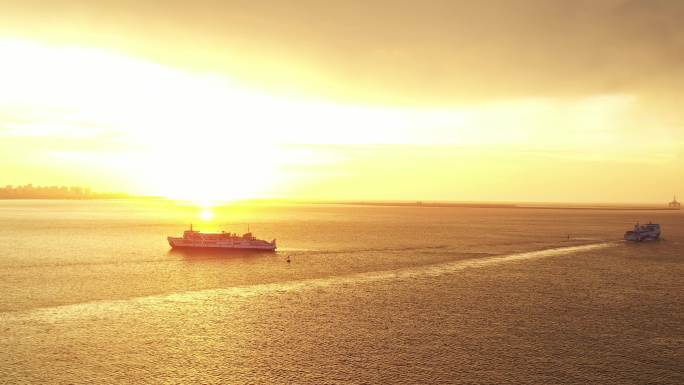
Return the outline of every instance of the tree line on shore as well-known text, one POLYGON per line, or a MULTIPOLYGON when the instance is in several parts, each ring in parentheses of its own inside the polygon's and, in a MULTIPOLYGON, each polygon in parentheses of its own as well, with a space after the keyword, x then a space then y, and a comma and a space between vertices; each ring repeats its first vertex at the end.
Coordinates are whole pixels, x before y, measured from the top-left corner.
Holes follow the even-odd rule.
POLYGON ((31 184, 17 186, 9 185, 0 188, 0 199, 103 199, 126 198, 130 196, 122 193, 103 193, 93 192, 89 187, 73 186, 35 186, 31 184))

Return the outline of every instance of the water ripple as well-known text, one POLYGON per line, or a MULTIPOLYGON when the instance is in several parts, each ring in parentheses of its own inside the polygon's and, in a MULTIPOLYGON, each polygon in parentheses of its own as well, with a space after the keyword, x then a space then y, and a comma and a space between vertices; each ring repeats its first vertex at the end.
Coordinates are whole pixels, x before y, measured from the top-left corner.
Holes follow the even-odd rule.
POLYGON ((480 268, 505 263, 568 255, 585 252, 616 246, 619 242, 605 242, 576 246, 552 248, 543 250, 464 260, 410 268, 361 273, 339 276, 225 288, 183 292, 170 294, 141 297, 123 300, 99 301, 5 313, 0 315, 0 319, 32 319, 44 322, 55 322, 66 319, 93 317, 119 311, 130 311, 129 307, 140 309, 152 306, 176 306, 180 303, 211 300, 220 297, 228 297, 245 298, 261 295, 311 289, 317 289, 345 285, 391 280, 401 280, 432 277, 455 273, 467 269, 480 268))

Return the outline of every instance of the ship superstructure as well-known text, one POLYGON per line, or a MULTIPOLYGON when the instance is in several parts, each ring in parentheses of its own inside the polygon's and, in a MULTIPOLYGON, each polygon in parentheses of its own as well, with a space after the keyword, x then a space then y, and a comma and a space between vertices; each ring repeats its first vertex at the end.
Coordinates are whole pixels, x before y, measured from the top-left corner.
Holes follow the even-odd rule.
POLYGON ((167 237, 169 244, 172 248, 195 248, 218 249, 252 250, 276 251, 276 240, 274 239, 270 242, 258 239, 250 232, 240 235, 223 231, 219 233, 206 233, 194 230, 191 225, 189 230, 185 230, 182 237, 167 237))
POLYGON ((646 241, 651 241, 658 240, 661 234, 660 224, 649 223, 645 225, 641 225, 637 222, 633 230, 629 231, 624 234, 624 239, 628 241, 633 241, 637 242, 646 241))

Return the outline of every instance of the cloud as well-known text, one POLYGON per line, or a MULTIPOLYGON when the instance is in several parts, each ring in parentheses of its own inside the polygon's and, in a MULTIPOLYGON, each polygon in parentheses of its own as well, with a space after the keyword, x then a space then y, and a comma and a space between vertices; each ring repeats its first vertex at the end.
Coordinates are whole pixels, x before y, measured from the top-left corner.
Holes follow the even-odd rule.
POLYGON ((191 3, 174 1, 98 1, 17 2, 3 13, 17 33, 37 32, 73 40, 83 39, 130 50, 175 64, 229 72, 247 81, 267 87, 300 88, 329 97, 359 99, 396 103, 442 103, 526 97, 580 97, 592 94, 631 92, 672 92, 682 84, 684 55, 684 3, 677 0, 594 0, 590 1, 536 0, 519 1, 495 0, 484 2, 447 0, 419 1, 349 1, 341 2, 301 1, 205 1, 191 3))

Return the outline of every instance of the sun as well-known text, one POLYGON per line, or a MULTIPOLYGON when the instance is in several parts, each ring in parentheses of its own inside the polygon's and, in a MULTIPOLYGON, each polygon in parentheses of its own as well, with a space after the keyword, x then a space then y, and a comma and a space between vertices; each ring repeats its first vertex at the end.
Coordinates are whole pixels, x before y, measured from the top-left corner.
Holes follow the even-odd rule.
POLYGON ((235 200, 263 195, 274 185, 281 162, 273 134, 279 127, 278 117, 268 112, 277 109, 272 99, 237 85, 230 77, 181 70, 99 49, 69 46, 56 46, 18 39, 0 39, 0 53, 4 57, 0 64, 0 101, 7 99, 10 105, 37 106, 20 110, 43 111, 49 105, 50 114, 30 116, 30 124, 18 124, 9 128, 23 135, 63 137, 95 144, 99 150, 72 154, 59 154, 81 160, 79 167, 113 171, 121 175, 140 193, 198 202, 235 200), (27 66, 26 63, 50 63, 49 66, 27 66))
MULTIPOLYGON (((229 202, 243 199, 282 196, 299 197, 309 186, 325 186, 330 175, 346 173, 338 169, 331 173, 328 168, 353 160, 355 153, 341 156, 329 154, 330 146, 415 143, 431 136, 422 134, 429 127, 447 127, 450 132, 464 124, 466 116, 460 111, 350 104, 275 92, 252 86, 228 73, 207 73, 187 68, 171 67, 124 54, 91 47, 67 46, 0 38, 0 102, 13 107, 11 121, 5 128, 14 135, 34 138, 69 138, 68 143, 50 144, 47 156, 61 160, 61 168, 101 180, 97 188, 196 202, 229 202), (321 148, 308 156, 294 148, 321 148)), ((329 188, 329 194, 354 193, 358 186, 346 185, 340 188, 329 188)))
POLYGON ((203 221, 210 221, 214 219, 215 215, 211 207, 207 206, 201 208, 200 217, 203 221))
POLYGON ((276 150, 266 145, 260 147, 250 143, 231 143, 230 132, 218 131, 209 135, 213 140, 193 138, 183 140, 179 137, 178 142, 166 140, 163 146, 151 145, 145 157, 154 157, 157 161, 151 162, 141 162, 136 171, 144 179, 143 183, 149 187, 154 195, 159 195, 173 199, 188 200, 206 208, 218 204, 244 199, 265 197, 279 183, 278 170, 283 160, 278 157, 276 150))

